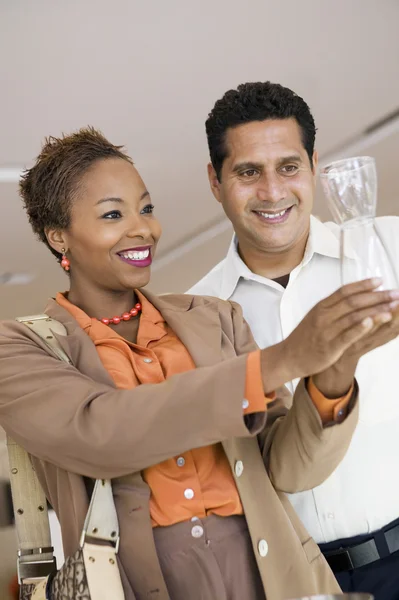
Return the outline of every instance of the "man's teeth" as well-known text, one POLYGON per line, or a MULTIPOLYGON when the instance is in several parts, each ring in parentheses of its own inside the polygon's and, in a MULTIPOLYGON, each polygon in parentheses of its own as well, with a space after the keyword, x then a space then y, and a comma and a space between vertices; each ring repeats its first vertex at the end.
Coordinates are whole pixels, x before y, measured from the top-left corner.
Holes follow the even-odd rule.
POLYGON ((286 209, 278 213, 268 213, 259 211, 259 214, 268 219, 275 219, 282 216, 286 213, 288 209, 286 209))
POLYGON ((125 258, 125 259, 134 260, 142 260, 147 259, 150 253, 150 252, 149 248, 148 250, 140 251, 130 251, 121 253, 121 256, 125 258))

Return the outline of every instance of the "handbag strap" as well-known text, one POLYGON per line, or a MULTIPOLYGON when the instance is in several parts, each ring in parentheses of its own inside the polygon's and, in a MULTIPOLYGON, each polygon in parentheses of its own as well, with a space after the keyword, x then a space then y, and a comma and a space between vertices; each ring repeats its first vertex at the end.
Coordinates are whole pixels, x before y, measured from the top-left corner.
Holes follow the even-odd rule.
POLYGON ((47 508, 47 500, 37 478, 28 454, 7 435, 7 444, 10 468, 10 478, 18 543, 18 577, 20 581, 46 577, 57 568, 51 544, 51 536, 47 508))
MULTIPOLYGON (((51 535, 47 507, 47 501, 27 452, 8 436, 7 443, 10 465, 12 494, 18 542, 18 571, 19 581, 45 578, 57 568, 51 541, 51 535)), ((87 537, 112 544, 117 554, 119 545, 119 527, 110 480, 96 480, 80 541, 82 548, 87 537)), ((67 335, 64 325, 45 314, 20 318, 16 320, 24 324, 40 337, 58 359, 72 363, 59 342, 56 335, 67 335)))

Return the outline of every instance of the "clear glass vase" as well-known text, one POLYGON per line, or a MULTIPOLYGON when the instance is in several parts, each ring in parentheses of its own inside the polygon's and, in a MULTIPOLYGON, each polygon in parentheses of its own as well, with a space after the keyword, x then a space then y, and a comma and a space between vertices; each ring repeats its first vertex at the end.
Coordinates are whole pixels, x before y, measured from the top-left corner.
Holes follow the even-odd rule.
POLYGON ((384 242, 384 238, 375 220, 377 204, 377 175, 375 161, 370 157, 355 157, 334 162, 321 169, 320 178, 329 208, 336 223, 340 224, 341 268, 342 285, 373 277, 380 277, 383 281, 381 289, 398 289, 398 274, 396 270, 396 266, 389 253, 389 249, 384 242))

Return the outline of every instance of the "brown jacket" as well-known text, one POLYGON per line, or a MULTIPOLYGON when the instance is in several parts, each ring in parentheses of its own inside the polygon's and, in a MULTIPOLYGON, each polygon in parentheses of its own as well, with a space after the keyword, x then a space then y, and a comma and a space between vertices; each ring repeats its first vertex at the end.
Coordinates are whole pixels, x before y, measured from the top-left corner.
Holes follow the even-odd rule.
POLYGON ((184 295, 157 296, 145 293, 186 346, 199 369, 174 376, 161 384, 143 385, 131 390, 117 390, 101 363, 94 344, 68 313, 51 299, 45 313, 66 325, 68 336, 57 336, 75 366, 57 360, 42 341, 24 325, 11 321, 0 323, 0 425, 30 453, 43 487, 61 522, 65 553, 70 556, 77 547, 88 504, 84 478, 112 478, 121 531, 120 564, 127 600, 168 600, 168 595, 156 555, 149 512, 149 489, 140 475, 144 468, 193 448, 222 441, 233 472, 236 461, 241 460, 245 468, 240 477, 234 475, 244 508, 260 573, 268 600, 280 600, 312 594, 337 592, 339 588, 318 547, 305 530, 283 492, 297 492, 317 486, 331 474, 345 454, 357 421, 357 400, 352 398, 352 411, 342 424, 324 428, 303 383, 299 385, 291 408, 287 413, 285 392, 281 392, 266 413, 257 413, 244 421, 242 411, 247 353, 256 347, 239 306, 216 299, 184 295), (262 558, 258 551, 259 540, 267 540, 268 555, 262 558))

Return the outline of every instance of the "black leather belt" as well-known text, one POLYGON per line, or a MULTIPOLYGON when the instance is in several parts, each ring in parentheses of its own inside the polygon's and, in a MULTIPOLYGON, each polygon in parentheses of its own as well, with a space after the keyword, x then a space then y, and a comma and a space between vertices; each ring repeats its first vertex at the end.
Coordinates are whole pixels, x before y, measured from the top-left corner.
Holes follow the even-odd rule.
MULTIPOLYGON (((347 571, 359 568, 376 561, 382 558, 378 550, 374 536, 369 540, 353 546, 324 552, 323 553, 331 569, 335 572, 347 571)), ((392 554, 399 550, 399 524, 378 534, 384 536, 388 549, 388 554, 392 554)))

